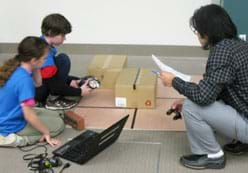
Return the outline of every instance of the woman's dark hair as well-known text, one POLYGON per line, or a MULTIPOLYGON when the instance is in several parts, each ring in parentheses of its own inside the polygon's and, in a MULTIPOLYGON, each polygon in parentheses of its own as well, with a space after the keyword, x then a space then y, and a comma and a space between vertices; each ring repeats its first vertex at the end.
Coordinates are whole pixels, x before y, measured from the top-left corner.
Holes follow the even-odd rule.
POLYGON ((210 46, 213 46, 222 40, 227 38, 228 39, 237 38, 237 30, 235 25, 226 11, 221 7, 217 5, 213 4, 209 5, 203 6, 202 7, 195 11, 193 15, 190 20, 190 26, 194 28, 200 35, 202 37, 203 37, 207 36, 208 40, 207 46, 203 46, 206 48, 210 46))
POLYGON ((41 28, 42 34, 46 36, 50 36, 52 37, 61 34, 65 34, 63 35, 70 33, 72 29, 72 27, 70 23, 63 15, 55 13, 56 14, 51 14, 45 17, 42 22, 41 28))
POLYGON ((2 87, 4 85, 11 75, 20 64, 22 62, 28 62, 33 58, 39 59, 40 58, 49 50, 49 46, 45 41, 38 37, 28 36, 22 40, 18 47, 18 51, 17 55, 13 58, 8 60, 1 66, 0 67, 0 87, 2 87))

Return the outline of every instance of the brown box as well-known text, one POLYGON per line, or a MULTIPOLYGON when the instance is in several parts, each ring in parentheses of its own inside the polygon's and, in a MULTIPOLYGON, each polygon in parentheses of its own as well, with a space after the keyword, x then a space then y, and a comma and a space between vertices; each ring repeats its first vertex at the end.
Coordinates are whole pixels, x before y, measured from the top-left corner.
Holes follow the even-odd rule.
POLYGON ((89 75, 92 75, 97 77, 101 82, 101 88, 108 89, 113 89, 115 85, 116 80, 120 72, 123 68, 127 66, 127 56, 125 55, 95 55, 91 63, 88 68, 88 71, 89 75))
POLYGON ((72 111, 66 111, 64 114, 64 122, 69 125, 73 127, 73 128, 78 130, 82 130, 86 127, 85 126, 84 118, 72 111))
POLYGON ((118 78, 116 82, 115 89, 115 105, 118 107, 142 108, 153 108, 155 107, 156 99, 155 101, 156 94, 157 76, 152 73, 150 69, 142 68, 126 68, 128 69, 123 69, 118 78))

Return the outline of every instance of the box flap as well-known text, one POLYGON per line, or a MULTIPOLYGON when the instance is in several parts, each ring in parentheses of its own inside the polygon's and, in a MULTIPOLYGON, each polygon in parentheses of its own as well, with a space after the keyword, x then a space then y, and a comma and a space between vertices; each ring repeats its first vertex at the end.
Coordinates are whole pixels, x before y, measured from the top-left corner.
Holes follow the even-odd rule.
POLYGON ((147 86, 151 85, 154 86, 154 85, 157 81, 157 76, 152 73, 151 70, 152 69, 142 68, 141 68, 139 73, 139 77, 137 78, 136 85, 136 86, 140 85, 139 86, 143 85, 142 86, 144 85, 147 86))
POLYGON ((134 82, 136 78, 136 73, 137 75, 138 69, 136 68, 125 68, 127 69, 123 69, 119 75, 119 76, 117 80, 116 85, 133 85, 134 82))
POLYGON ((95 55, 89 66, 89 69, 120 69, 127 65, 127 56, 125 55, 95 55))

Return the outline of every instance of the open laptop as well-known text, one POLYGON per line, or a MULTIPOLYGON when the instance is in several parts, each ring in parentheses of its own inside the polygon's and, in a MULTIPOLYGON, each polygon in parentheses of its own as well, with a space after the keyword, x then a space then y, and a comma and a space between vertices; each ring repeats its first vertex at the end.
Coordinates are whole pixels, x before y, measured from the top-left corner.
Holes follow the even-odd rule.
POLYGON ((60 157, 65 159, 79 164, 83 164, 92 158, 107 147, 114 143, 118 138, 129 116, 130 115, 128 115, 123 118, 105 130, 100 133, 94 132, 96 131, 87 130, 82 133, 66 143, 57 149, 53 151, 53 154, 60 157))

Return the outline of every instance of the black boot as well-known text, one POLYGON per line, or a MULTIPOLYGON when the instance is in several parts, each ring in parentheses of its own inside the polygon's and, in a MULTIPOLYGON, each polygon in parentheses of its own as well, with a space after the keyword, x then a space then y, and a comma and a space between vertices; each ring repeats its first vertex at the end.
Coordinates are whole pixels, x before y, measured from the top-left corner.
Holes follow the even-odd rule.
POLYGON ((235 140, 234 139, 231 143, 224 145, 223 149, 225 149, 223 150, 229 152, 233 154, 240 155, 245 153, 248 152, 248 144, 245 144, 239 141, 235 140))

